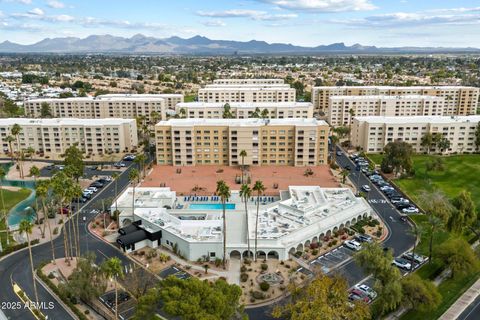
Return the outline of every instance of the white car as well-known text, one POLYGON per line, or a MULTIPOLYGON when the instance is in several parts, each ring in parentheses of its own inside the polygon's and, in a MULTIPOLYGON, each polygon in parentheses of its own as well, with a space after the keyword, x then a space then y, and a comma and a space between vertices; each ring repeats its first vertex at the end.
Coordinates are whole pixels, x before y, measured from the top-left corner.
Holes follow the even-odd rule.
POLYGON ((404 254, 403 255, 404 258, 419 264, 421 264, 425 262, 426 258, 417 254, 413 254, 412 252, 408 252, 404 254))
POLYGON ((346 240, 344 243, 344 244, 346 247, 355 251, 357 251, 361 250, 362 247, 360 243, 354 240, 346 240))
POLYGON ((359 284, 355 285, 355 288, 363 292, 367 295, 373 300, 377 297, 377 292, 373 290, 373 289, 368 286, 364 284, 358 285, 359 284))
POLYGON ((405 213, 419 213, 419 209, 415 207, 410 207, 402 209, 402 212, 405 213))
POLYGON ((361 189, 366 192, 370 192, 371 190, 370 186, 366 185, 362 185, 361 189))
POLYGON ((92 195, 94 192, 94 191, 88 188, 87 188, 83 190, 83 194, 84 193, 92 195))
POLYGON ((89 187, 85 190, 90 190, 94 193, 95 193, 99 190, 95 187, 89 187))
POLYGON ((394 265, 398 267, 399 268, 406 270, 411 270, 412 266, 410 262, 409 263, 406 259, 400 258, 395 258, 392 263, 392 265, 394 265))

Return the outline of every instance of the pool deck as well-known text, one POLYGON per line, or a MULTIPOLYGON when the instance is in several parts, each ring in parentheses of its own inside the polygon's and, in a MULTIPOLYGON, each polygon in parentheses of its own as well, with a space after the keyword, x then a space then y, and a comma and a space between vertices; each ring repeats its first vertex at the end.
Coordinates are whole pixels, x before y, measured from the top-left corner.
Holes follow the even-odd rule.
MULTIPOLYGON (((150 173, 144 180, 141 185, 143 187, 155 187, 164 186, 169 187, 176 192, 178 196, 190 195, 205 196, 210 196, 214 194, 217 180, 224 180, 229 186, 231 190, 236 190, 240 189, 240 184, 235 183, 235 177, 241 175, 241 171, 239 167, 213 166, 192 166, 188 167, 166 166, 155 165, 150 173), (181 173, 176 173, 178 169, 181 173)), ((265 195, 273 196, 277 196, 280 190, 287 190, 289 186, 304 186, 339 187, 339 184, 332 174, 330 168, 326 165, 321 166, 303 167, 271 166, 248 167, 248 171, 252 181, 251 185, 258 180, 262 181, 266 188, 265 195), (307 176, 304 175, 306 168, 313 170, 313 175, 307 176)))

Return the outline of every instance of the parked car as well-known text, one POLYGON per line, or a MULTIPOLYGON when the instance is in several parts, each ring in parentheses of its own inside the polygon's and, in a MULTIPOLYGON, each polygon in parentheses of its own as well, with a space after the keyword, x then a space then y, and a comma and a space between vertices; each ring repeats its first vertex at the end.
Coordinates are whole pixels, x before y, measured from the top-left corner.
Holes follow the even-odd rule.
POLYGON ((90 187, 101 188, 104 186, 103 183, 102 183, 97 180, 97 181, 94 182, 90 184, 90 187))
POLYGON ((358 290, 364 293, 372 300, 374 300, 377 296, 377 292, 373 290, 373 289, 368 286, 364 284, 360 284, 359 286, 358 284, 354 287, 358 290))
POLYGON ((88 199, 84 197, 78 197, 80 198, 76 198, 72 200, 72 203, 84 203, 88 201, 88 199))
POLYGON ((392 265, 394 265, 398 267, 399 268, 406 270, 411 270, 412 266, 410 262, 408 260, 401 258, 395 258, 392 263, 392 265))
POLYGON ((131 161, 135 160, 136 156, 131 154, 127 155, 126 155, 123 157, 123 161, 131 161))
POLYGON ((358 251, 362 249, 361 243, 358 242, 354 240, 346 240, 344 243, 344 244, 346 247, 355 251, 358 251))
POLYGON ((344 154, 340 151, 337 151, 336 154, 337 156, 341 156, 344 154))
POLYGON ((119 168, 126 167, 126 164, 123 162, 118 162, 114 164, 114 167, 119 168))
POLYGON ((380 190, 384 191, 389 190, 395 190, 392 186, 387 183, 384 183, 384 185, 383 183, 381 187, 380 185, 380 190))
POLYGON ((350 171, 351 170, 351 166, 349 165, 347 165, 344 167, 345 169, 350 171))
POLYGON ((399 203, 395 203, 395 207, 400 210, 402 210, 402 209, 411 207, 411 204, 402 202, 397 202, 399 203))
POLYGON ((95 193, 99 190, 95 187, 91 186, 87 188, 86 189, 86 190, 90 190, 94 193, 95 193))
POLYGON ((86 200, 90 200, 92 196, 93 192, 92 193, 84 191, 83 190, 82 197, 88 199, 86 200))
POLYGON ((369 243, 373 241, 372 237, 366 234, 359 234, 354 238, 359 242, 367 242, 369 243))
POLYGON ((370 192, 371 190, 370 186, 366 185, 362 185, 361 189, 366 192, 370 192))
POLYGON ((418 264, 421 264, 425 262, 426 260, 426 258, 417 254, 413 254, 412 252, 406 252, 408 253, 404 253, 403 256, 406 259, 412 261, 418 264))
POLYGON ((393 197, 390 199, 393 204, 398 203, 409 203, 409 200, 406 199, 401 197, 393 197))
POLYGON ((69 206, 64 206, 66 207, 59 208, 58 211, 59 214, 68 214, 69 212, 69 206))
POLYGON ((411 206, 412 207, 404 208, 403 207, 402 212, 405 213, 419 213, 419 209, 415 207, 411 206))
POLYGON ((349 291, 349 299, 352 301, 361 300, 368 304, 371 303, 371 298, 366 294, 362 291, 358 289, 354 288, 349 291))

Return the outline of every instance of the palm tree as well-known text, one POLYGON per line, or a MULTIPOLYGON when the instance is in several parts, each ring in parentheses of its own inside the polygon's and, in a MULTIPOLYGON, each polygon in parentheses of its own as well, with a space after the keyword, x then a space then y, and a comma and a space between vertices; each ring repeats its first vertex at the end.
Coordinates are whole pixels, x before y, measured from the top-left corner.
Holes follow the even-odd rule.
POLYGON ((334 135, 333 135, 331 136, 330 137, 331 143, 333 151, 332 158, 332 163, 335 164, 336 164, 336 144, 337 144, 339 140, 338 136, 334 135))
MULTIPOLYGON (((34 187, 37 184, 36 179, 40 174, 40 170, 38 167, 34 166, 32 166, 29 171, 29 175, 34 178, 34 187)), ((36 216, 36 222, 39 226, 39 216, 37 211, 36 216)), ((36 202, 36 208, 38 212, 38 199, 37 196, 35 200, 36 202)), ((42 238, 44 238, 44 232, 42 232, 42 238)), ((40 230, 42 230, 41 228, 40 230)))
POLYGON ((117 196, 118 194, 117 189, 118 179, 120 175, 116 172, 114 172, 111 176, 114 182, 115 201, 115 211, 118 211, 117 200, 117 196))
POLYGON ((142 176, 145 177, 146 175, 146 165, 145 167, 146 158, 145 154, 141 153, 143 154, 139 154, 135 156, 134 162, 138 165, 138 170, 141 171, 142 171, 142 176))
POLYGON ((347 171, 349 170, 343 169, 340 174, 342 177, 342 184, 345 184, 346 182, 346 178, 349 174, 351 172, 347 171))
POLYGON ((26 232, 28 251, 29 249, 30 265, 32 274, 33 286, 34 286, 35 302, 37 303, 39 302, 38 295, 35 278, 34 274, 34 270, 33 259, 30 241, 30 235, 32 232, 32 228, 33 226, 30 221, 29 221, 25 219, 20 222, 19 228, 19 232, 21 233, 26 232))
POLYGON ((31 147, 28 147, 25 151, 25 152, 30 159, 31 162, 33 162, 33 155, 35 154, 35 150, 34 148, 30 146, 31 147))
POLYGON ((20 134, 22 130, 22 127, 18 124, 14 124, 11 129, 11 134, 16 138, 17 158, 17 162, 19 166, 20 172, 20 178, 23 179, 23 165, 21 162, 21 154, 22 152, 20 146, 20 134))
POLYGON ((255 232, 255 241, 254 256, 254 260, 257 261, 257 250, 258 230, 258 224, 259 212, 260 196, 262 196, 266 189, 262 181, 256 181, 253 187, 253 192, 254 190, 257 194, 257 207, 256 211, 255 232))
MULTIPOLYGON (((78 262, 78 257, 82 256, 81 255, 80 250, 80 237, 79 224, 78 220, 79 218, 79 214, 80 204, 78 200, 82 195, 83 192, 81 186, 77 183, 73 183, 70 191, 71 201, 74 199, 77 199, 77 204, 75 216, 73 219, 71 219, 73 226, 73 232, 75 247, 75 257, 78 262)), ((71 208, 69 208, 69 212, 71 216, 72 213, 71 208)))
POLYGON ((443 223, 441 219, 433 215, 429 215, 428 220, 430 232, 429 239, 429 262, 430 264, 432 260, 433 246, 433 241, 435 232, 442 226, 443 226, 443 223))
POLYGON ((222 205, 222 209, 223 213, 222 212, 223 228, 223 259, 222 259, 224 269, 226 266, 226 202, 229 197, 230 197, 231 193, 230 194, 230 189, 226 183, 222 180, 218 181, 217 180, 217 185, 216 192, 217 196, 220 196, 222 205))
MULTIPOLYGON (((51 184, 53 189, 53 193, 58 197, 59 201, 59 211, 63 215, 64 204, 67 203, 67 199, 68 189, 70 188, 70 184, 71 180, 66 176, 66 174, 62 171, 55 173, 51 181, 51 184)), ((69 251, 67 229, 64 223, 63 233, 64 235, 64 240, 65 260, 68 265, 70 265, 69 255, 69 251)))
POLYGON ((418 226, 418 225, 414 223, 413 225, 413 229, 411 229, 407 232, 410 234, 414 236, 415 237, 412 252, 412 257, 414 258, 416 251, 417 242, 419 238, 421 238, 425 231, 422 226, 418 226))
POLYGON ((265 119, 269 117, 269 110, 265 108, 265 110, 264 108, 261 112, 261 116, 264 120, 265 119))
MULTIPOLYGON (((3 181, 6 175, 6 174, 5 170, 3 166, 0 166, 0 195, 2 206, 2 212, 1 219, 5 221, 6 229, 6 241, 7 247, 9 244, 9 230, 8 225, 7 216, 4 199, 3 189, 2 184, 3 186, 3 181)), ((3 251, 1 241, 1 237, 0 239, 0 252, 2 252, 3 251)))
POLYGON ((118 319, 118 296, 117 279, 119 278, 123 278, 123 270, 121 260, 117 257, 113 257, 103 262, 102 269, 104 273, 108 278, 113 279, 115 290, 115 319, 118 319))
POLYGON ((243 180, 244 176, 244 172, 245 168, 244 164, 244 160, 247 155, 247 154, 246 150, 241 150, 240 154, 239 154, 242 159, 242 173, 241 182, 243 185, 244 181, 243 180))
POLYGON ((252 194, 252 191, 250 187, 246 184, 242 184, 240 191, 240 196, 243 200, 245 205, 246 229, 246 234, 248 251, 248 258, 251 258, 250 243, 249 223, 248 214, 247 204, 252 194))
POLYGON ((355 110, 352 108, 350 108, 349 111, 350 118, 349 125, 349 145, 351 142, 351 132, 352 120, 355 115, 355 110))
POLYGON ((133 192, 132 195, 132 223, 134 222, 134 218, 135 200, 135 188, 139 178, 139 172, 137 169, 133 168, 134 169, 131 169, 128 176, 129 178, 130 183, 132 183, 133 192))
POLYGON ((16 139, 12 136, 10 135, 6 137, 5 136, 4 141, 8 143, 9 147, 10 157, 11 155, 12 164, 14 161, 14 153, 12 144, 15 140, 16 139))
MULTIPOLYGON (((56 264, 55 259, 55 253, 54 249, 53 238, 50 222, 48 216, 47 209, 45 204, 45 200, 48 195, 50 184, 50 180, 41 180, 36 184, 35 188, 35 192, 37 197, 41 199, 42 208, 44 219, 44 224, 46 223, 48 227, 50 239, 52 255, 52 260, 54 264, 56 264)), ((45 228, 44 227, 43 232, 44 233, 45 232, 45 228)))
POLYGON ((154 125, 159 122, 159 121, 161 117, 161 115, 156 111, 152 111, 150 115, 151 123, 152 124, 154 125))

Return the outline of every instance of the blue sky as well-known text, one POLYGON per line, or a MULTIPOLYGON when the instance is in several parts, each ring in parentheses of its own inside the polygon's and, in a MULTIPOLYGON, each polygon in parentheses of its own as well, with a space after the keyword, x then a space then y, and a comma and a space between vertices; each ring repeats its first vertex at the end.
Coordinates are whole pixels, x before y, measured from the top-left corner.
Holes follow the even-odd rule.
POLYGON ((360 43, 366 45, 389 46, 469 46, 480 47, 480 1, 466 0, 258 0, 155 0, 0 0, 0 41, 8 40, 20 43, 32 43, 47 37, 64 37, 68 36, 85 37, 92 34, 109 34, 129 37, 138 33, 159 38, 173 36, 190 37, 198 34, 214 39, 223 39, 247 41, 252 39, 311 46, 341 42, 348 44, 360 43))

